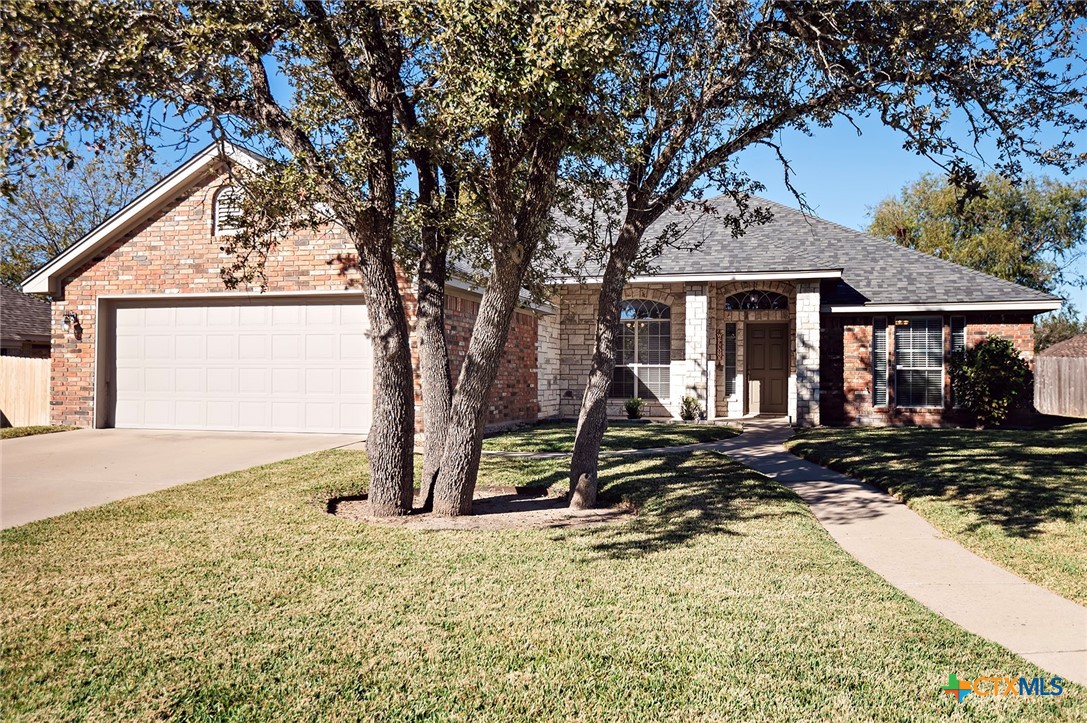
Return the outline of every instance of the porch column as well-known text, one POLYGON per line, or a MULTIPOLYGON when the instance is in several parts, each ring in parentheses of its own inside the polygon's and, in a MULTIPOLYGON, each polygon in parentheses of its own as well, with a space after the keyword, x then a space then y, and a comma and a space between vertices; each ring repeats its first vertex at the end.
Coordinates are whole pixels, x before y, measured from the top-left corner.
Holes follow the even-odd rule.
POLYGON ((817 426, 820 422, 819 396, 820 380, 820 283, 816 281, 802 281, 797 284, 796 307, 796 370, 795 383, 790 391, 790 418, 800 426, 817 426))
MULTIPOLYGON (((698 399, 704 411, 709 412, 708 383, 708 308, 707 287, 703 284, 688 284, 686 288, 685 350, 685 362, 684 395, 694 396, 698 399)), ((682 399, 673 400, 674 407, 678 412, 682 399)))

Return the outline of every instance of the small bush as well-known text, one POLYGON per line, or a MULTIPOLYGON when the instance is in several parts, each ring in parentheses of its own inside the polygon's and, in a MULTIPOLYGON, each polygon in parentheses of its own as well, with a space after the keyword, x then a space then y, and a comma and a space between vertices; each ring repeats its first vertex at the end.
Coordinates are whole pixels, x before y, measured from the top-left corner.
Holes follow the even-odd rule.
POLYGON ((973 415, 979 428, 1001 424, 1013 409, 1023 403, 1031 384, 1032 376, 1031 370, 1011 341, 995 336, 990 336, 970 348, 952 355, 949 366, 955 402, 973 415))
POLYGON ((642 410, 646 404, 641 398, 635 397, 626 401, 624 404, 628 419, 640 419, 642 415, 642 410))
POLYGON ((701 418, 703 414, 703 409, 696 397, 690 396, 685 396, 682 400, 680 414, 681 419, 688 421, 692 421, 701 418))

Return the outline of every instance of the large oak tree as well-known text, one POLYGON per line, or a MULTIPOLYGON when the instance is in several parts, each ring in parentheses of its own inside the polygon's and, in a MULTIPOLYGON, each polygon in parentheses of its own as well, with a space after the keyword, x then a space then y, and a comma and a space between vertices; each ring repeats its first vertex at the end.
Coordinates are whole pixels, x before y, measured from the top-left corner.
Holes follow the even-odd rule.
POLYGON ((1066 170, 1085 160, 1072 141, 1087 127, 1084 105, 1083 4, 1072 2, 914 2, 680 0, 655 6, 654 21, 621 58, 615 77, 613 153, 582 159, 581 173, 603 197, 616 186, 602 181, 618 180, 618 203, 594 204, 611 212, 610 234, 596 239, 597 262, 603 269, 598 302, 595 351, 583 397, 570 473, 571 489, 585 474, 595 479, 601 440, 607 423, 606 402, 616 358, 615 336, 622 293, 630 274, 671 241, 667 238, 644 239, 647 228, 667 210, 709 182, 733 196, 734 210, 721 218, 738 235, 748 223, 765 222, 766 214, 750 204, 749 192, 760 187, 737 163, 738 153, 757 145, 767 146, 780 158, 790 188, 788 148, 781 145, 781 131, 810 133, 837 120, 873 116, 902 134, 905 148, 936 160, 965 194, 977 188, 972 165, 974 143, 992 141, 996 146, 995 168, 1014 177, 1024 156, 1066 170), (1057 128, 1058 142, 1046 146, 1039 131, 1057 128), (956 133, 956 117, 969 129, 956 133))

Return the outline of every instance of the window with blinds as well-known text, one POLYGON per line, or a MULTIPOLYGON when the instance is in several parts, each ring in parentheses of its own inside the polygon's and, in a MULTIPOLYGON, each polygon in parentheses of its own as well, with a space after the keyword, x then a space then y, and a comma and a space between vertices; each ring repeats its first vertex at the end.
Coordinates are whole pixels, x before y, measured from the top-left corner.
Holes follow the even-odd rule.
POLYGON ((873 338, 871 350, 872 372, 872 404, 877 407, 884 407, 888 405, 888 388, 889 384, 888 371, 887 317, 873 317, 873 338))
POLYGON ((943 370, 944 353, 942 317, 914 317, 895 320, 895 348, 896 380, 895 401, 897 407, 920 407, 937 408, 943 406, 943 370))
POLYGON ((638 397, 663 401, 669 400, 670 391, 671 332, 670 309, 667 305, 647 300, 632 300, 623 302, 620 308, 620 323, 617 332, 617 359, 609 394, 613 398, 628 398, 638 397))
POLYGON ((727 397, 733 397, 736 393, 737 372, 736 368, 737 352, 737 323, 726 323, 725 328, 725 343, 724 354, 725 376, 725 393, 727 397))

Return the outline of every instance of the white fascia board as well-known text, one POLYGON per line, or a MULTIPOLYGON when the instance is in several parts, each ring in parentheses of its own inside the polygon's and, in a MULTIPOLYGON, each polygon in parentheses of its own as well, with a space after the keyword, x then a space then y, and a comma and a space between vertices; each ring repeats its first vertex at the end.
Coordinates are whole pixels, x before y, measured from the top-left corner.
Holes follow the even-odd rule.
MULTIPOLYGON (((630 279, 627 284, 644 283, 702 282, 715 281, 768 281, 841 278, 843 269, 826 269, 820 270, 769 272, 745 272, 723 273, 656 275, 635 276, 630 279)), ((572 277, 560 278, 553 283, 560 285, 602 284, 602 277, 586 277, 583 281, 572 277)))
MULTIPOLYGON (((55 281, 65 272, 76 266, 97 250, 134 225, 166 198, 184 186, 214 163, 220 156, 220 144, 213 144, 161 180, 128 205, 102 223, 24 281, 22 290, 26 293, 54 293, 59 289, 55 281)), ((253 154, 231 145, 226 145, 225 152, 230 161, 255 171, 260 168, 261 160, 253 154)))
POLYGON ((882 304, 860 305, 823 305, 820 311, 832 313, 903 313, 926 312, 983 311, 1034 311, 1039 312, 1056 310, 1060 308, 1063 302, 1059 300, 1047 300, 1012 302, 969 302, 938 304, 882 304))

